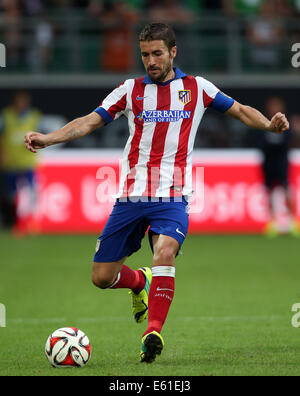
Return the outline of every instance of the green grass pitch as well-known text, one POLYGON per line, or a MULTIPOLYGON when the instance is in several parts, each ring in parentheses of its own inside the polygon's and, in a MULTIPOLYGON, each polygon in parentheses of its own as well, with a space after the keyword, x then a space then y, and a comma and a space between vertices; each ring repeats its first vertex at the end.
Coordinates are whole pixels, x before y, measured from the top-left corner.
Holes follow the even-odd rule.
MULTIPOLYGON (((0 328, 0 375, 59 376, 81 375, 86 376, 227 376, 246 375, 251 376, 274 375, 281 376, 300 375, 300 328, 292 327, 292 305, 300 301, 300 289, 299 240, 285 235, 271 240, 261 236, 238 235, 234 236, 188 236, 176 261, 176 293, 162 334, 165 340, 165 347, 161 356, 151 365, 139 363, 140 339, 147 324, 137 325, 131 316, 130 297, 127 290, 99 290, 91 284, 91 264, 97 236, 32 236, 17 240, 5 232, 0 237, 0 303, 5 304, 7 313, 6 327, 0 328), (92 357, 85 368, 58 369, 50 366, 44 354, 44 346, 47 338, 56 328, 73 325, 87 333, 92 345, 92 357)), ((150 265, 152 256, 146 237, 141 250, 127 260, 132 268, 150 265)))

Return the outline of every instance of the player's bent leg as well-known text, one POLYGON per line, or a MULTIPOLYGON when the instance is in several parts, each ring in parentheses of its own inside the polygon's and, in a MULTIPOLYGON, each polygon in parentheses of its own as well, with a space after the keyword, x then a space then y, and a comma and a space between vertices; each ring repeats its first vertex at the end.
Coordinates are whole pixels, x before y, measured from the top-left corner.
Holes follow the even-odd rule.
POLYGON ((115 262, 107 262, 109 263, 101 262, 93 262, 92 277, 92 281, 94 285, 102 289, 105 289, 111 286, 114 282, 121 270, 123 264, 126 258, 124 258, 120 260, 115 262))
POLYGON ((123 264, 126 258, 126 257, 121 260, 116 262, 102 263, 94 262, 93 267, 92 280, 95 285, 102 289, 113 288, 129 288, 132 299, 132 310, 134 319, 137 323, 141 323, 146 319, 148 312, 148 296, 152 278, 152 272, 150 268, 144 267, 137 270, 133 270, 123 264))

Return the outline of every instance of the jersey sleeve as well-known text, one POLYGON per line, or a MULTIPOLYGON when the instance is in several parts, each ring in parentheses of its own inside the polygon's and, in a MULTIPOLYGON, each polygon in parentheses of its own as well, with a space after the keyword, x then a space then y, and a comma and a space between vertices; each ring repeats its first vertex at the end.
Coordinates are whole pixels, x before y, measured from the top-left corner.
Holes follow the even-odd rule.
POLYGON ((203 95, 203 103, 205 108, 211 107, 220 112, 224 113, 233 105, 234 101, 233 99, 222 92, 213 84, 207 80, 203 78, 200 79, 201 83, 203 95))
POLYGON ((113 90, 102 102, 94 111, 100 115, 104 120, 107 124, 117 119, 122 116, 125 112, 127 104, 127 92, 126 81, 118 87, 113 90))

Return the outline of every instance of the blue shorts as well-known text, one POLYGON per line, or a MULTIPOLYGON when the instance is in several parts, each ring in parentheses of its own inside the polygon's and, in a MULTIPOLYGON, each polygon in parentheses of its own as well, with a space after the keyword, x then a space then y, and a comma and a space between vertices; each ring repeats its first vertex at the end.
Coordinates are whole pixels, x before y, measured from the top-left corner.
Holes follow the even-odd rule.
POLYGON ((18 189, 21 185, 25 185, 29 187, 33 190, 35 186, 35 172, 32 170, 26 170, 22 171, 3 171, 2 176, 3 189, 3 193, 6 199, 14 200, 16 196, 18 189))
POLYGON ((148 234, 150 246, 153 252, 152 237, 153 234, 162 234, 172 237, 178 241, 180 249, 187 233, 189 224, 187 208, 188 202, 183 198, 178 203, 178 198, 174 202, 174 198, 167 198, 168 202, 164 202, 164 198, 157 198, 158 202, 154 202, 139 200, 136 202, 117 200, 110 216, 101 235, 98 239, 94 258, 94 262, 114 262, 132 254, 141 248, 141 242, 149 226, 148 234))
POLYGON ((270 189, 278 184, 281 185, 287 189, 288 187, 288 180, 289 164, 288 153, 284 151, 283 152, 267 153, 265 155, 263 165, 264 176, 265 186, 270 189))

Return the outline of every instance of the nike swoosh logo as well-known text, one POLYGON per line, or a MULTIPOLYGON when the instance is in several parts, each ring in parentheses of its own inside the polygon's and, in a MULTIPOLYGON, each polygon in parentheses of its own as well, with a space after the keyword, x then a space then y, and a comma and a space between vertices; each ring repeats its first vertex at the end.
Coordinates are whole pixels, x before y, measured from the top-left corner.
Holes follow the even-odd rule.
POLYGON ((143 97, 137 96, 136 99, 138 101, 142 100, 148 97, 146 96, 143 97))
POLYGON ((178 227, 176 230, 177 234, 178 233, 185 237, 185 233, 184 235, 179 229, 178 227))
POLYGON ((174 292, 174 290, 166 288, 162 288, 158 287, 157 288, 156 290, 159 291, 169 291, 174 292))

